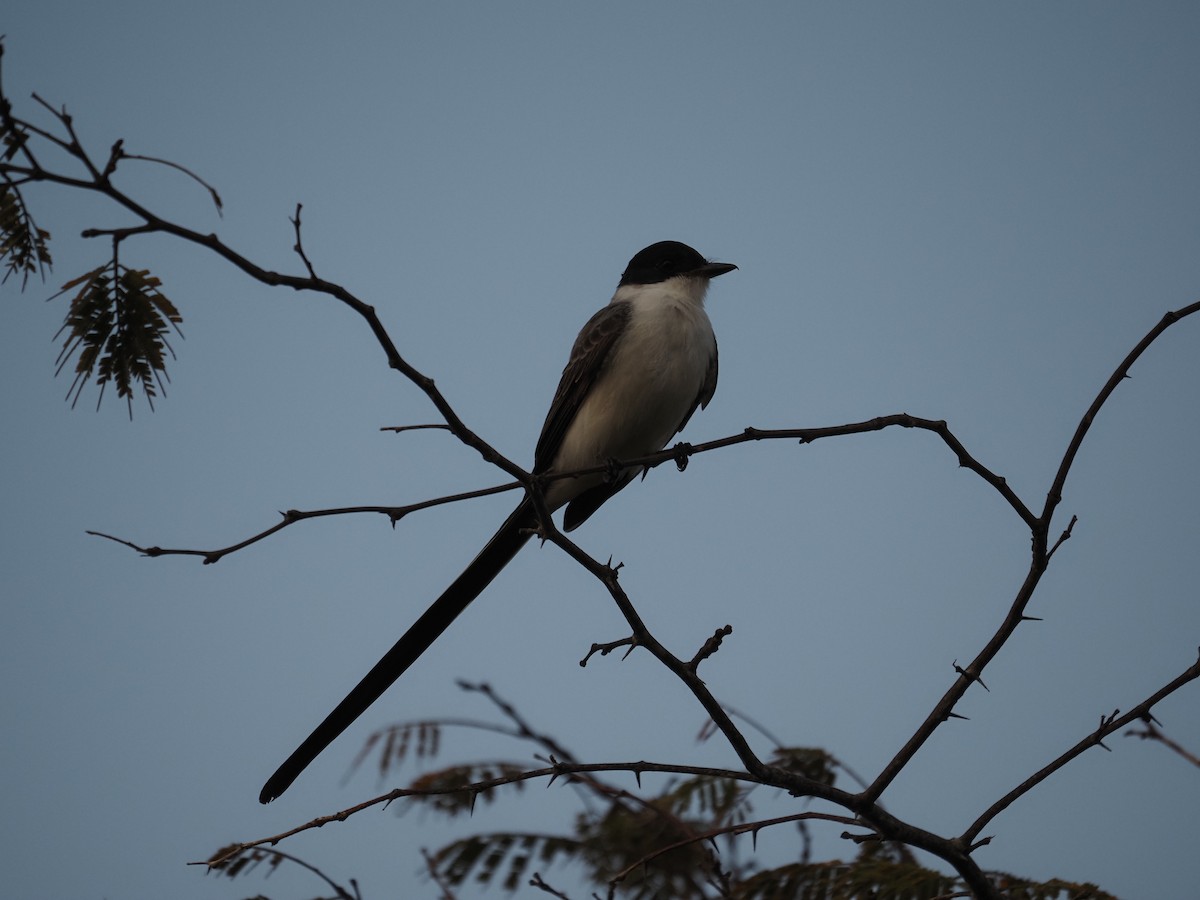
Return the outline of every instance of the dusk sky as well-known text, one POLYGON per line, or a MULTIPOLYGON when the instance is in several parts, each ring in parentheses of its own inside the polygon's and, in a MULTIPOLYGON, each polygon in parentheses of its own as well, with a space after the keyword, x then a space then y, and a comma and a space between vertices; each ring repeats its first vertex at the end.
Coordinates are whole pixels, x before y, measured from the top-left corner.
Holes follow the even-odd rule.
MULTIPOLYGON (((117 183, 161 215, 220 238, 263 267, 302 275, 289 217, 302 202, 304 244, 317 271, 374 306, 405 358, 435 381, 469 426, 511 458, 526 464, 576 331, 611 295, 632 253, 671 238, 740 269, 713 282, 707 305, 720 345, 720 386, 682 436, 693 443, 756 428, 833 426, 899 412, 946 421, 968 450, 1038 511, 1079 418, 1124 356, 1165 313, 1200 299, 1200 11, 1196 2, 470 4, 94 3, 6 0, 3 82, 20 115, 54 127, 29 94, 70 110, 81 138, 102 159, 111 145, 185 165, 222 194, 222 217, 196 182, 159 165, 126 161, 117 183)), ((227 843, 267 836, 408 782, 423 770, 415 761, 382 782, 368 769, 342 780, 367 735, 388 723, 438 716, 496 720, 493 709, 454 680, 487 681, 582 760, 738 765, 720 739, 697 744, 704 711, 646 652, 577 664, 589 645, 628 633, 608 593, 555 547, 531 544, 431 651, 273 805, 257 803, 261 783, 474 555, 517 501, 513 494, 430 509, 390 527, 382 516, 337 517, 302 523, 208 567, 191 557, 145 559, 87 529, 150 545, 213 549, 273 525, 279 510, 408 503, 509 480, 442 431, 380 432, 381 427, 436 421, 428 399, 392 370, 364 322, 332 299, 258 285, 207 251, 160 236, 126 242, 122 261, 154 272, 185 318, 167 394, 150 409, 86 390, 73 411, 54 369, 66 299, 45 302, 62 284, 106 260, 107 244, 79 238, 81 229, 132 224, 127 213, 63 189, 30 188, 26 198, 53 239, 50 277, 0 288, 4 476, 0 480, 0 794, 3 798, 5 894, 30 900, 308 898, 324 887, 297 869, 230 882, 188 865, 227 843)), ((727 622, 734 632, 700 671, 713 693, 790 745, 823 747, 868 779, 885 766, 1000 624, 1029 566, 1029 532, 1002 498, 926 431, 895 429, 821 441, 748 443, 653 470, 572 535, 594 557, 623 562, 620 580, 656 635, 684 658, 727 622)), ((1200 315, 1176 324, 1144 355, 1098 417, 1069 478, 1053 532, 1079 516, 1016 634, 957 710, 881 799, 893 815, 948 836, 1095 728, 1101 715, 1133 707, 1194 663, 1200 641, 1200 315)), ((1195 898, 1200 770, 1159 744, 1117 734, 996 817, 976 858, 984 869, 1092 882, 1123 898, 1195 898)), ((419 851, 487 829, 563 831, 579 809, 570 789, 512 791, 450 825, 420 810, 369 812, 281 845, 372 897, 435 897, 419 851)), ((458 729, 424 768, 497 757, 536 766, 528 746, 458 729)), ((1155 708, 1167 735, 1200 753, 1200 682, 1155 708)), ((796 858, 794 828, 759 834, 764 865, 796 858)), ((838 825, 812 825, 818 858, 853 855, 838 825)), ((831 808, 762 793, 757 815, 831 808)), ((564 865, 542 874, 575 897, 589 896, 564 865)))

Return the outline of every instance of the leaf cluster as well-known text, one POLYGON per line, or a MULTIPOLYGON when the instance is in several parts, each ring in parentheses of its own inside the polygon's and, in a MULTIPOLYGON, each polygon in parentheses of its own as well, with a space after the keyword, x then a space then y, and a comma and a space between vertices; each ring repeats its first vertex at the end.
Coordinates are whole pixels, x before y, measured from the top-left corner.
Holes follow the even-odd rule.
MULTIPOLYGON (((754 784, 740 779, 702 774, 670 778, 655 789, 631 791, 593 773, 562 776, 579 793, 584 807, 567 830, 543 833, 491 831, 460 838, 426 855, 432 876, 449 892, 468 883, 515 894, 528 884, 546 885, 542 878, 552 865, 567 863, 582 871, 601 897, 618 895, 636 900, 724 897, 733 900, 925 900, 969 895, 962 879, 920 865, 907 846, 870 837, 860 838, 854 858, 810 861, 806 822, 788 817, 800 831, 797 858, 769 869, 739 856, 739 837, 783 823, 779 820, 754 821, 754 784)), ((494 761, 446 766, 410 780, 404 802, 453 818, 473 811, 478 796, 490 801, 502 786, 522 787, 522 766, 512 762, 494 761)), ((446 725, 498 732, 572 756, 554 738, 532 732, 512 706, 491 697, 519 728, 488 723, 423 721, 398 724, 371 736, 355 764, 361 764, 372 751, 379 753, 378 767, 382 776, 411 757, 429 760, 441 752, 446 725)), ((1054 879, 1041 884, 994 872, 989 876, 1006 897, 1022 900, 1116 900, 1093 886, 1054 879)), ((771 763, 833 786, 842 764, 821 748, 777 747, 771 763)))
POLYGON ((132 416, 132 400, 135 389, 140 389, 152 408, 154 397, 165 392, 166 354, 175 355, 166 337, 172 329, 179 334, 180 314, 172 303, 159 289, 161 281, 147 271, 127 268, 116 259, 64 284, 61 294, 78 287, 65 320, 56 337, 66 334, 57 361, 58 373, 74 358, 74 378, 68 396, 74 406, 87 382, 94 377, 100 389, 98 407, 108 383, 114 384, 118 396, 126 400, 132 416))
MULTIPOLYGON (((0 283, 7 282, 10 276, 20 274, 22 287, 26 286, 30 275, 39 274, 44 278, 52 262, 48 247, 50 233, 35 224, 18 188, 6 179, 6 183, 0 184, 0 259, 3 263, 5 271, 0 283)), ((15 150, 11 135, 5 134, 6 158, 15 150)))
MULTIPOLYGON (((127 267, 120 262, 119 250, 123 240, 154 229, 149 223, 126 229, 84 231, 84 237, 111 236, 112 255, 106 263, 67 282, 55 297, 78 288, 58 335, 67 333, 58 360, 58 373, 74 358, 74 379, 67 395, 73 407, 85 386, 94 379, 99 388, 98 407, 101 402, 110 381, 131 412, 134 392, 141 392, 152 409, 155 397, 165 394, 166 354, 175 355, 166 337, 170 330, 179 333, 180 313, 160 288, 162 283, 147 270, 127 267)), ((103 170, 95 164, 79 142, 70 116, 35 97, 53 115, 58 127, 48 130, 14 115, 11 103, 0 88, 0 265, 5 269, 0 284, 19 274, 23 290, 34 273, 44 279, 52 264, 49 248, 50 232, 37 225, 22 189, 32 183, 60 184, 104 194, 128 208, 136 208, 113 185, 112 177, 121 159, 147 159, 181 170, 176 164, 125 153, 119 140, 103 170), (44 168, 34 145, 62 150, 84 166, 91 180, 84 180, 44 168)))

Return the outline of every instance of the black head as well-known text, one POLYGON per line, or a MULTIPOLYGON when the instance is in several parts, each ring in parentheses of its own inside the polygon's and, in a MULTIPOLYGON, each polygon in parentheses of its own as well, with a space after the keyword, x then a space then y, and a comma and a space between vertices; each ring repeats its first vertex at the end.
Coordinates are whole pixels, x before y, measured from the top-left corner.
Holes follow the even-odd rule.
POLYGON ((631 259, 620 281, 620 285, 639 285, 660 283, 676 276, 685 275, 706 278, 712 278, 738 268, 734 264, 709 262, 690 246, 677 241, 663 241, 651 245, 640 251, 631 259))

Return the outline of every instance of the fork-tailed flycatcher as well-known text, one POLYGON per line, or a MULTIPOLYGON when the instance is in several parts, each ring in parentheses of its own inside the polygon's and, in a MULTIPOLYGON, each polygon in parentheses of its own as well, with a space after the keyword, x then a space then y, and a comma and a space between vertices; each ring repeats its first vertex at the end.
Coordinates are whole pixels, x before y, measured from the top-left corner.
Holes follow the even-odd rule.
MULTIPOLYGON (((570 472, 655 453, 683 428, 697 407, 704 408, 714 395, 719 370, 716 338, 703 305, 710 279, 736 269, 735 265, 708 261, 695 250, 679 242, 663 241, 641 250, 630 261, 609 304, 593 315, 577 337, 536 445, 533 473, 539 475, 570 472)), ((280 796, 302 771, 413 663, 496 576, 539 527, 533 502, 526 496, 473 561, 268 780, 259 796, 263 804, 280 796)), ((635 467, 616 474, 602 473, 547 481, 543 495, 549 512, 565 506, 563 529, 571 532, 637 475, 635 467)))

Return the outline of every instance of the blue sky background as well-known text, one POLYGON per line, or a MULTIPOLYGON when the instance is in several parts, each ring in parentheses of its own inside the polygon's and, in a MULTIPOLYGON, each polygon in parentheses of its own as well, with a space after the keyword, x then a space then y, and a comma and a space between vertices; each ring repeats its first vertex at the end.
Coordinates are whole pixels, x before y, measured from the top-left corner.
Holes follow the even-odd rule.
MULTIPOLYGON (((435 380, 468 423, 511 457, 527 461, 571 340, 641 246, 670 237, 742 268, 715 284, 708 304, 722 350, 717 398, 686 430, 694 442, 757 427, 828 426, 901 411, 946 420, 969 449, 1037 509, 1081 413, 1120 360, 1163 313, 1200 297, 1200 7, 1191 3, 520 4, 90 4, 8 0, 4 84, 29 116, 31 91, 68 108, 98 156, 112 143, 191 166, 224 195, 221 220, 196 185, 161 167, 123 164, 119 183, 164 215, 221 237, 262 265, 298 272, 287 216, 303 201, 306 246, 319 272, 374 304, 406 357, 435 380)), ((298 872, 231 884, 185 866, 226 842, 264 836, 390 788, 365 772, 338 786, 362 739, 387 722, 439 715, 490 717, 485 703, 454 688, 454 678, 486 679, 583 759, 734 763, 720 743, 694 744, 703 712, 646 654, 577 666, 588 645, 626 633, 608 595, 553 548, 528 549, 431 652, 275 805, 258 806, 260 783, 478 549, 515 501, 507 496, 429 511, 392 528, 368 516, 305 523, 210 567, 188 558, 149 560, 83 533, 90 528, 161 546, 221 547, 273 523, 278 509, 409 502, 504 480, 442 433, 380 434, 379 426, 432 421, 429 402, 388 368, 364 324, 329 300, 259 287, 204 251, 155 237, 127 244, 124 261, 156 271, 186 318, 168 396, 153 415, 87 394, 73 412, 52 372, 64 302, 42 302, 59 284, 104 260, 105 246, 75 238, 83 227, 127 224, 120 212, 62 191, 29 191, 42 225, 54 233, 55 272, 46 286, 0 288, 0 416, 6 424, 0 498, 0 713, 6 891, 24 898, 309 896, 321 887, 298 872)), ((716 694, 793 744, 825 747, 868 778, 884 766, 1000 622, 1027 569, 1029 535, 1005 503, 928 434, 899 430, 817 443, 745 445, 653 473, 578 532, 587 551, 625 562, 621 580, 661 639, 684 656, 727 621, 735 632, 702 673, 716 694)), ((1058 526, 1080 516, 1029 611, 1045 620, 1022 628, 961 706, 883 798, 891 812, 932 830, 957 834, 991 802, 1092 730, 1103 712, 1131 707, 1190 665, 1200 642, 1196 549, 1200 526, 1200 319, 1170 329, 1100 415, 1069 480, 1058 526)), ((1123 897, 1193 898, 1200 773, 1158 745, 1116 736, 995 819, 980 864, 1037 878, 1090 880, 1123 897)), ((567 827, 576 808, 572 792, 531 788, 450 829, 423 814, 368 813, 287 844, 340 880, 357 877, 366 896, 435 896, 420 874, 419 850, 475 830, 567 827)), ((1200 750, 1200 689, 1192 685, 1156 708, 1169 735, 1200 750)), ((528 757, 525 748, 457 732, 438 761, 528 757)), ((794 831, 780 828, 758 839, 765 862, 796 853, 794 831)), ((815 827, 820 854, 850 854, 836 827, 815 827)), ((569 870, 545 873, 582 897, 569 870)), ((763 797, 765 815, 798 808, 763 797)))

